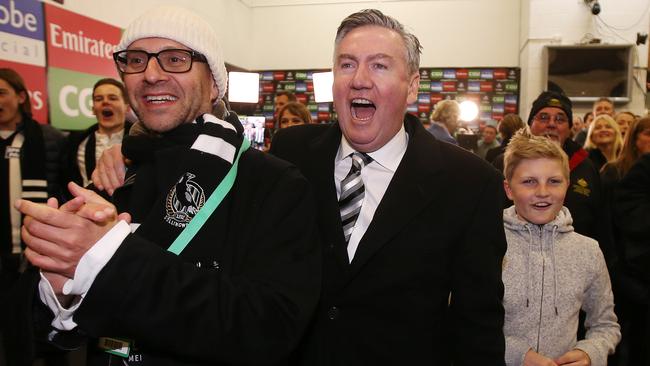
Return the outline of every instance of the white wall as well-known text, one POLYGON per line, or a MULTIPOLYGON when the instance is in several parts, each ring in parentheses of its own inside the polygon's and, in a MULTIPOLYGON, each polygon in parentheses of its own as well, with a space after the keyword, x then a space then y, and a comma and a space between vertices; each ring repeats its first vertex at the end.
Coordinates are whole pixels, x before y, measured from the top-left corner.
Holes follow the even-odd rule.
POLYGON ((421 67, 456 66, 518 66, 519 0, 430 0, 426 1, 379 1, 367 2, 351 1, 347 4, 258 7, 253 8, 253 17, 256 27, 252 44, 255 49, 250 69, 279 69, 330 68, 336 28, 344 17, 356 11, 366 8, 377 8, 401 21, 418 37, 423 46, 421 67))
MULTIPOLYGON (((594 18, 582 0, 386 0, 380 1, 308 0, 66 0, 65 8, 123 28, 137 16, 156 4, 165 3, 188 7, 207 19, 219 33, 227 62, 250 70, 324 68, 331 67, 333 40, 338 24, 346 15, 364 8, 377 8, 399 19, 417 35, 424 47, 421 62, 422 67, 503 66, 522 68, 521 115, 526 117, 531 103, 542 90, 542 49, 545 44, 574 44, 590 33, 608 43, 634 43, 637 32, 648 32, 650 28, 650 15, 646 11, 650 0, 599 0, 602 7, 600 18, 610 26, 627 30, 611 31, 594 18)), ((634 85, 631 104, 617 107, 640 113, 645 112, 645 98, 640 88, 634 85)), ((646 68, 648 61, 647 44, 638 47, 638 66, 646 68)), ((645 85, 645 69, 635 73, 641 85, 645 85)), ((589 106, 576 106, 577 113, 584 113, 589 106)))
MULTIPOLYGON (((534 99, 542 91, 543 63, 542 54, 543 46, 549 44, 578 44, 588 33, 608 44, 634 44, 637 32, 648 33, 650 25, 647 9, 650 5, 650 0, 600 0, 601 12, 599 16, 602 21, 593 16, 583 0, 522 0, 528 3, 524 7, 529 12, 522 15, 522 28, 528 28, 528 43, 522 44, 521 67, 524 81, 521 93, 521 115, 526 117, 534 99), (610 30, 602 22, 612 27, 626 30, 610 30)), ((636 113, 645 113, 645 98, 642 89, 634 84, 631 102, 626 105, 617 106, 617 110, 630 110, 636 113)), ((636 66, 646 68, 648 63, 648 49, 646 44, 637 47, 638 55, 636 66)), ((645 91, 645 70, 637 70, 635 75, 645 91)), ((590 109, 590 105, 576 105, 573 111, 582 114, 590 109)))

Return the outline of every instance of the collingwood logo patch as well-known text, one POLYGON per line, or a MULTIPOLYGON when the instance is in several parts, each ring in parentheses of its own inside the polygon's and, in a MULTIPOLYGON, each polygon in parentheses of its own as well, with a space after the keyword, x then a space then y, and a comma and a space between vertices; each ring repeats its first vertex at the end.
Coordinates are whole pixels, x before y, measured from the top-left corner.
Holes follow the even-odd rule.
POLYGON ((196 175, 186 172, 171 189, 167 196, 165 205, 166 213, 164 220, 169 224, 178 227, 185 227, 201 208, 205 202, 205 196, 204 191, 196 182, 192 180, 196 175))

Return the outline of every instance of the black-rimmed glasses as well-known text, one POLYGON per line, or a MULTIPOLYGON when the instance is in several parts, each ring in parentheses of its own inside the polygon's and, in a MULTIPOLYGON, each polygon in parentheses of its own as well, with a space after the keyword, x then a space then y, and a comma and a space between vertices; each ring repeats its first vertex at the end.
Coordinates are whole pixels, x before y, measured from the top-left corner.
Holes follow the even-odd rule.
POLYGON ((198 52, 182 49, 167 49, 156 53, 152 53, 141 50, 126 50, 115 52, 113 57, 118 68, 123 74, 130 74, 141 73, 145 71, 151 57, 155 57, 159 65, 164 71, 172 73, 185 73, 191 70, 193 62, 207 62, 206 57, 198 52))

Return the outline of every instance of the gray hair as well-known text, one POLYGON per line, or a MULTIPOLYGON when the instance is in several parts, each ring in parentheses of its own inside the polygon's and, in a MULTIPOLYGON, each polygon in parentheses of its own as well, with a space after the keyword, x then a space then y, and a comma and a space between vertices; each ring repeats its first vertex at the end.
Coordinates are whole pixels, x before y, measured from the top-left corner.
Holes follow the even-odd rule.
POLYGON ((406 31, 404 27, 400 22, 376 9, 366 9, 350 15, 343 20, 338 28, 335 40, 335 48, 338 47, 343 38, 351 31, 362 26, 378 26, 392 30, 398 33, 403 40, 406 48, 406 55, 409 74, 411 74, 419 72, 420 55, 422 47, 416 36, 406 31))

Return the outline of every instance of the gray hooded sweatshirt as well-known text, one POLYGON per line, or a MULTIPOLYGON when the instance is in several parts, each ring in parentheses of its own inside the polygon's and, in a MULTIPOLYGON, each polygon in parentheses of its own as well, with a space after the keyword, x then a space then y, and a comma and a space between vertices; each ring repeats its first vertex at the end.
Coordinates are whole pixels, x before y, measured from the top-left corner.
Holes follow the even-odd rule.
POLYGON ((513 206, 504 211, 504 221, 507 244, 507 250, 503 263, 504 300, 505 316, 504 333, 506 341, 506 365, 522 365, 526 352, 530 349, 550 358, 554 359, 573 349, 580 349, 589 355, 592 366, 606 366, 607 355, 612 353, 620 340, 620 330, 615 313, 610 280, 603 255, 596 241, 574 232, 570 212, 565 206, 554 220, 542 226, 533 224, 519 219, 513 206), (577 342, 577 334, 579 311, 581 307, 586 313, 586 339, 577 342))

